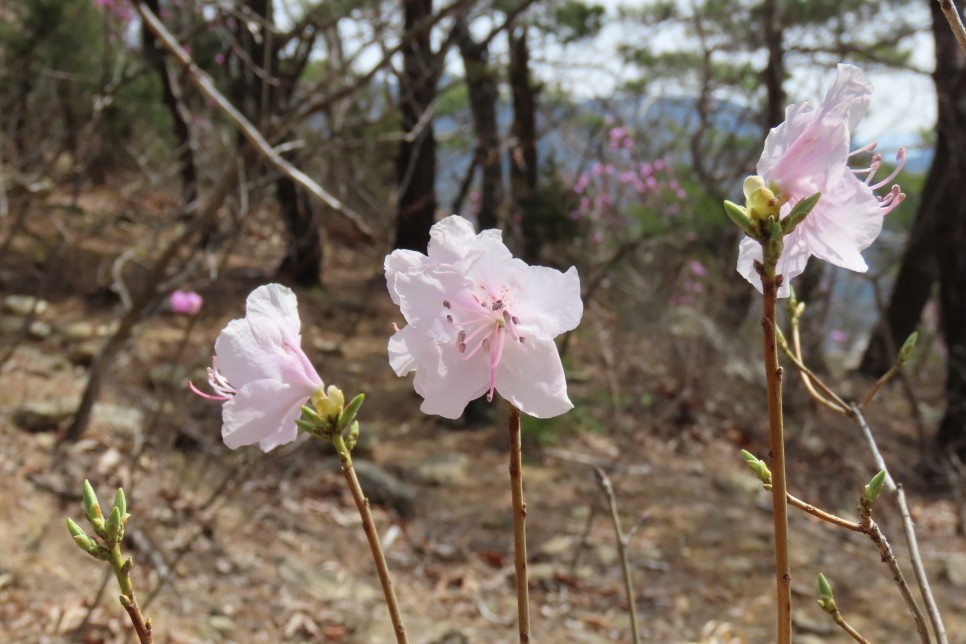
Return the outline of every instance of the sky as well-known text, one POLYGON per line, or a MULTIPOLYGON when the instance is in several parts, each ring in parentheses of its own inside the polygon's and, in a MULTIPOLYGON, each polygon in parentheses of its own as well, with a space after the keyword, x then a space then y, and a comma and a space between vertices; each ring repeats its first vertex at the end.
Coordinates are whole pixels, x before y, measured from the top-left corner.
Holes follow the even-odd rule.
MULTIPOLYGON (((887 149, 918 142, 920 132, 932 130, 936 117, 936 97, 932 80, 928 73, 934 68, 934 51, 931 33, 928 28, 913 37, 911 65, 927 73, 899 71, 870 72, 868 76, 874 87, 871 103, 866 116, 855 133, 855 139, 863 141, 881 141, 881 147, 887 149)), ((615 18, 619 8, 640 5, 640 0, 594 0, 606 8, 609 17, 602 32, 591 42, 570 46, 568 52, 556 52, 547 58, 574 61, 570 67, 544 65, 538 71, 554 82, 558 82, 578 96, 589 98, 611 94, 622 80, 633 78, 633 70, 623 69, 616 49, 620 43, 632 42, 641 36, 634 27, 623 24, 615 18), (587 73, 580 73, 581 66, 587 69, 587 73)), ((835 70, 797 66, 790 69, 790 77, 785 86, 790 103, 806 100, 815 103, 820 102, 835 76, 835 70)), ((914 13, 913 18, 925 27, 930 25, 929 8, 918 2, 907 10, 914 13)), ((671 48, 680 34, 666 33, 651 44, 658 48, 662 47, 662 37, 671 48)))
MULTIPOLYGON (((862 144, 878 140, 882 152, 887 154, 902 145, 915 146, 921 142, 920 133, 931 130, 936 120, 936 97, 930 73, 935 63, 928 7, 923 3, 916 3, 905 10, 924 29, 913 38, 911 64, 922 72, 903 71, 871 72, 867 75, 875 88, 866 117, 854 134, 854 140, 862 144)), ((618 9, 642 4, 640 0, 594 0, 605 7, 608 15, 601 32, 594 38, 563 47, 552 38, 541 41, 539 32, 532 32, 532 64, 537 80, 585 99, 610 96, 623 83, 636 77, 637 71, 622 64, 618 49, 621 43, 633 43, 642 37, 640 28, 617 19, 618 9)), ((819 103, 836 76, 833 68, 798 66, 789 68, 790 77, 785 86, 789 103, 805 100, 819 103)), ((382 57, 382 48, 369 45, 356 62, 359 69, 367 69, 382 57)), ((343 35, 351 42, 353 36, 370 43, 362 23, 349 20, 342 23, 343 35)), ((665 30, 657 36, 652 44, 656 47, 673 48, 686 33, 665 30)), ((464 71, 457 51, 451 51, 447 63, 449 72, 460 77, 464 71)), ((496 38, 491 45, 491 55, 499 59, 506 58, 506 38, 496 38)), ((478 37, 488 33, 494 24, 487 19, 480 19, 470 27, 478 37)), ((686 95, 686 91, 665 88, 657 91, 686 95)), ((882 19, 887 20, 889 15, 882 13, 882 19)))

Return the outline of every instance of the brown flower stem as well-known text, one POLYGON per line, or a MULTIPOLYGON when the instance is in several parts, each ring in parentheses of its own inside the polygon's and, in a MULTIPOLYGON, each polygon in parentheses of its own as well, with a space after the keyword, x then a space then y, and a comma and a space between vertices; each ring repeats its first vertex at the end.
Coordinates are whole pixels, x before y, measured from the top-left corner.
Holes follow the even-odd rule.
POLYGON ((128 595, 121 594, 119 597, 120 602, 127 612, 130 618, 139 639, 140 644, 153 644, 153 634, 150 620, 145 620, 133 592, 128 595))
POLYGON ((145 619, 136 600, 130 578, 129 570, 125 570, 119 543, 115 543, 110 549, 110 558, 109 562, 114 572, 121 591, 119 601, 128 614, 141 644, 153 644, 153 635, 150 621, 145 619))
POLYGON ((636 644, 640 643, 640 637, 634 589, 626 549, 630 536, 622 531, 615 494, 610 480, 601 467, 594 468, 599 484, 607 498, 616 537, 617 545, 624 581, 632 635, 632 641, 636 644))
POLYGON ((859 523, 851 521, 830 513, 824 511, 806 502, 801 500, 790 494, 786 494, 789 505, 796 507, 813 516, 834 525, 856 532, 864 532, 863 526, 859 523))
POLYGON ((368 500, 365 496, 354 470, 350 453, 341 435, 337 434, 332 437, 332 441, 340 457, 341 468, 359 512, 384 594, 385 599, 398 644, 402 644, 408 641, 388 567, 375 526, 368 500))
MULTIPOLYGON (((785 466, 781 385, 783 371, 779 364, 776 328, 776 310, 777 292, 781 279, 776 273, 777 254, 773 261, 766 260, 760 273, 763 289, 763 314, 762 321, 764 358, 767 388, 772 481, 773 513, 775 540, 778 635, 777 642, 781 644, 791 644, 791 575, 788 542, 787 490, 785 466)), ((766 258, 770 253, 766 250, 766 258)))
POLYGON ((527 510, 523 495, 521 424, 521 411, 507 401, 508 413, 510 464, 509 464, 514 532, 514 559, 517 596, 519 636, 521 644, 530 641, 530 625, 525 523, 527 510))

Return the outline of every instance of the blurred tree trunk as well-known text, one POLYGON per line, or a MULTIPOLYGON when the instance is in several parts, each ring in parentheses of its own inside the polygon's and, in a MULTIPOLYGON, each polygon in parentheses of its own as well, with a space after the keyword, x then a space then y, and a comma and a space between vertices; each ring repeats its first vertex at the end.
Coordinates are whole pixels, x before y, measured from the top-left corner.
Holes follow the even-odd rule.
POLYGON ((539 256, 541 242, 529 207, 537 187, 538 173, 536 118, 536 101, 537 91, 531 80, 529 61, 529 49, 527 27, 518 27, 509 27, 507 31, 509 44, 509 68, 508 73, 513 105, 512 144, 509 151, 510 169, 510 182, 513 216, 521 216, 523 239, 523 257, 534 262, 539 256))
POLYGON ((938 101, 937 139, 934 159, 925 183, 920 208, 912 228, 885 316, 869 342, 860 370, 871 375, 879 375, 893 363, 896 349, 917 326, 935 283, 939 281, 940 325, 947 352, 947 368, 945 391, 947 407, 937 434, 938 445, 966 455, 966 251, 966 198, 961 182, 966 173, 966 60, 958 47, 937 3, 930 1, 937 61, 934 77, 938 101))
POLYGON ((962 145, 966 137, 966 107, 961 89, 966 81, 963 58, 937 3, 930 0, 937 62, 934 77, 938 102, 937 139, 933 161, 924 184, 921 204, 910 232, 884 318, 873 332, 860 365, 860 372, 877 378, 894 363, 897 349, 918 325, 924 308, 931 296, 935 282, 940 279, 940 263, 941 249, 951 238, 949 226, 960 220, 959 213, 961 170, 966 152, 962 145))
POLYGON ((303 286, 315 286, 321 284, 323 252, 322 228, 320 224, 319 207, 311 195, 287 177, 282 176, 276 182, 276 197, 281 210, 281 216, 288 232, 288 244, 286 253, 277 271, 279 280, 303 286))
MULTIPOLYGON (((399 77, 399 109, 403 135, 396 166, 398 196, 396 224, 395 248, 426 251, 437 205, 435 189, 436 159, 436 145, 431 110, 436 95, 437 67, 431 45, 429 28, 424 28, 412 36, 403 50, 403 70, 399 77)), ((403 0, 405 32, 410 33, 419 23, 426 24, 433 11, 432 0, 403 0)))
POLYGON ((781 0, 764 0, 762 7, 765 31, 764 36, 768 57, 764 75, 767 101, 765 115, 765 134, 784 120, 784 114, 786 99, 783 87, 785 75, 783 33, 781 18, 781 0))
POLYGON ((457 22, 457 42, 464 65, 465 77, 473 120, 475 140, 475 165, 482 169, 481 196, 477 219, 480 229, 495 228, 499 225, 499 211, 503 195, 503 177, 499 146, 499 134, 497 120, 497 107, 498 91, 495 73, 488 63, 488 46, 473 39, 464 15, 460 15, 457 22))
MULTIPOLYGON (((297 76, 288 75, 282 79, 281 50, 274 38, 274 0, 246 0, 247 8, 258 18, 257 31, 240 21, 237 36, 248 56, 248 61, 242 61, 242 71, 232 84, 235 103, 263 133, 273 115, 279 114, 286 108, 297 85, 297 76)), ((304 286, 320 285, 322 276, 323 250, 320 210, 307 191, 285 175, 275 179, 275 197, 287 234, 286 253, 275 270, 279 280, 304 286)), ((294 68, 301 69, 305 61, 295 61, 294 68)), ((256 160, 252 163, 264 168, 263 160, 256 160)))
MULTIPOLYGON (((142 25, 141 41, 144 54, 156 71, 161 82, 162 92, 162 100, 171 117, 173 132, 178 146, 179 172, 181 178, 183 199, 185 203, 193 201, 197 196, 197 171, 194 148, 189 127, 190 117, 185 106, 178 78, 166 65, 164 51, 146 26, 142 25)), ((160 15, 160 0, 143 0, 144 4, 156 15, 160 15)))

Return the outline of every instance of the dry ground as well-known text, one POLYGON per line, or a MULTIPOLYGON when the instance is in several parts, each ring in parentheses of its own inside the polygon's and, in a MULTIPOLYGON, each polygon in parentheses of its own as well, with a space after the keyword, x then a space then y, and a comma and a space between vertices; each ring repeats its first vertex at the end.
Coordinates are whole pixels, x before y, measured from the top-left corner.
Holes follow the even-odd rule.
MULTIPOLYGON (((160 642, 390 642, 391 631, 355 509, 332 455, 304 438, 266 455, 253 448, 231 452, 219 443, 219 406, 194 397, 182 386, 186 377, 202 380, 214 339, 227 320, 242 315, 246 292, 270 279, 279 243, 267 233, 235 250, 218 282, 201 288, 207 302, 196 323, 159 311, 144 321, 107 378, 96 418, 82 441, 59 450, 54 431, 24 431, 12 419, 26 403, 75 401, 85 383, 84 343, 97 338, 99 325, 110 325, 118 306, 79 287, 46 289, 52 307, 41 316, 53 330, 19 342, 0 369, 0 642, 131 642, 112 580, 99 595, 106 568, 74 548, 63 519, 81 519, 80 483, 88 477, 106 503, 116 485, 124 485, 132 517, 125 546, 135 559, 134 582, 160 642)), ((524 452, 534 630, 536 642, 630 641, 614 535, 590 465, 602 465, 613 477, 625 527, 640 521, 629 550, 645 641, 698 642, 717 627, 723 643, 727 623, 748 642, 769 642, 774 628, 770 501, 737 456, 740 447, 765 454, 764 395, 757 375, 755 338, 733 340, 726 350, 655 327, 630 329, 611 311, 595 306, 567 348, 574 412, 554 422, 528 426, 524 452)), ((419 414, 419 397, 389 370, 384 349, 392 321, 401 321, 383 289, 380 254, 356 249, 330 252, 323 290, 299 292, 304 344, 326 382, 369 395, 362 416, 364 457, 379 467, 363 483, 381 503, 375 510, 412 642, 514 642, 515 606, 504 415, 496 405, 490 421, 468 429, 419 414)), ((824 571, 848 620, 873 642, 916 642, 915 631, 888 572, 871 543, 797 513, 791 515, 796 642, 849 642, 816 606, 816 574, 824 571)), ((966 542, 955 534, 955 507, 948 493, 922 485, 908 407, 895 392, 869 414, 896 477, 907 483, 929 572, 953 643, 966 643, 966 592, 957 574, 966 559, 966 542)), ((798 496, 850 517, 862 485, 874 472, 860 436, 847 422, 815 408, 794 391, 789 394, 789 479, 798 496)), ((31 260, 50 250, 40 218, 0 258, 2 294, 31 293, 42 283, 31 260)), ((93 252, 64 269, 79 283, 111 281, 89 259, 133 244, 142 223, 112 225, 76 243, 93 252)), ((906 552, 894 503, 886 499, 876 516, 904 561, 906 552)), ((96 230, 96 213, 109 199, 92 195, 83 212, 64 215, 78 229, 96 230)), ((7 348, 17 336, 4 329, 7 348)))

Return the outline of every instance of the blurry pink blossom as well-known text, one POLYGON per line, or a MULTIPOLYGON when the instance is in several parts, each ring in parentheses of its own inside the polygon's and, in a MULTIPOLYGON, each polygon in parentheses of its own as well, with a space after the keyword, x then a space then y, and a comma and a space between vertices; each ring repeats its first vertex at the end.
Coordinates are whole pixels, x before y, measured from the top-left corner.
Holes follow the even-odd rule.
POLYGON ((169 304, 171 311, 177 314, 188 315, 194 315, 198 313, 202 307, 203 299, 198 293, 191 291, 176 290, 169 296, 169 304))
POLYGON ((217 53, 214 57, 214 62, 218 65, 222 65, 224 64, 226 59, 224 54, 222 53, 217 53))
POLYGON ((565 273, 550 268, 530 266, 513 256, 502 242, 500 230, 485 230, 477 235, 468 221, 454 214, 433 226, 427 255, 407 250, 395 250, 385 261, 387 285, 391 298, 399 307, 408 325, 394 333, 388 342, 390 364, 399 377, 415 371, 414 388, 423 398, 422 411, 450 418, 459 418, 468 402, 484 394, 491 401, 495 391, 526 414, 541 418, 555 417, 573 407, 567 395, 566 380, 554 337, 577 326, 583 311, 578 276, 574 267, 565 273))
POLYGON ((707 271, 701 262, 697 260, 691 260, 688 265, 690 271, 694 276, 699 277, 703 277, 706 275, 707 271))
POLYGON ((127 0, 94 0, 93 5, 103 7, 119 21, 123 23, 128 23, 133 19, 134 13, 127 0))
POLYGON ((847 341, 849 337, 848 333, 840 329, 832 329, 829 333, 829 338, 834 342, 838 344, 843 344, 847 341))
MULTIPOLYGON (((874 144, 849 153, 850 133, 862 118, 870 100, 872 87, 860 70, 854 66, 839 64, 835 82, 818 108, 806 102, 789 106, 786 111, 786 120, 769 133, 757 167, 758 173, 782 201, 781 217, 787 216, 797 201, 821 192, 820 200, 803 222, 784 238, 784 248, 776 270, 785 277, 778 296, 788 297, 791 279, 803 272, 809 258, 813 255, 835 265, 863 273, 868 267, 861 254, 880 234, 884 216, 905 199, 896 185, 883 197, 877 197, 874 191, 885 186, 897 175, 905 161, 905 150, 899 150, 897 169, 883 181, 870 185, 882 157, 874 156, 869 168, 854 171, 847 164, 853 154, 874 150, 874 144), (865 180, 859 179, 856 174, 866 174, 865 180)), ((737 270, 761 292, 760 277, 754 268, 754 262, 762 259, 761 245, 750 237, 741 241, 737 270)))
POLYGON ((622 144, 626 135, 626 130, 622 127, 614 127, 609 132, 610 146, 612 150, 617 150, 622 144))
POLYGON ((276 283, 256 288, 247 298, 245 318, 230 321, 215 342, 215 356, 208 371, 208 380, 215 395, 203 393, 189 383, 191 390, 205 398, 222 402, 222 438, 230 449, 257 443, 264 452, 294 440, 297 435, 296 419, 301 415, 300 407, 324 386, 322 380, 301 348, 300 324, 295 293, 276 283))

